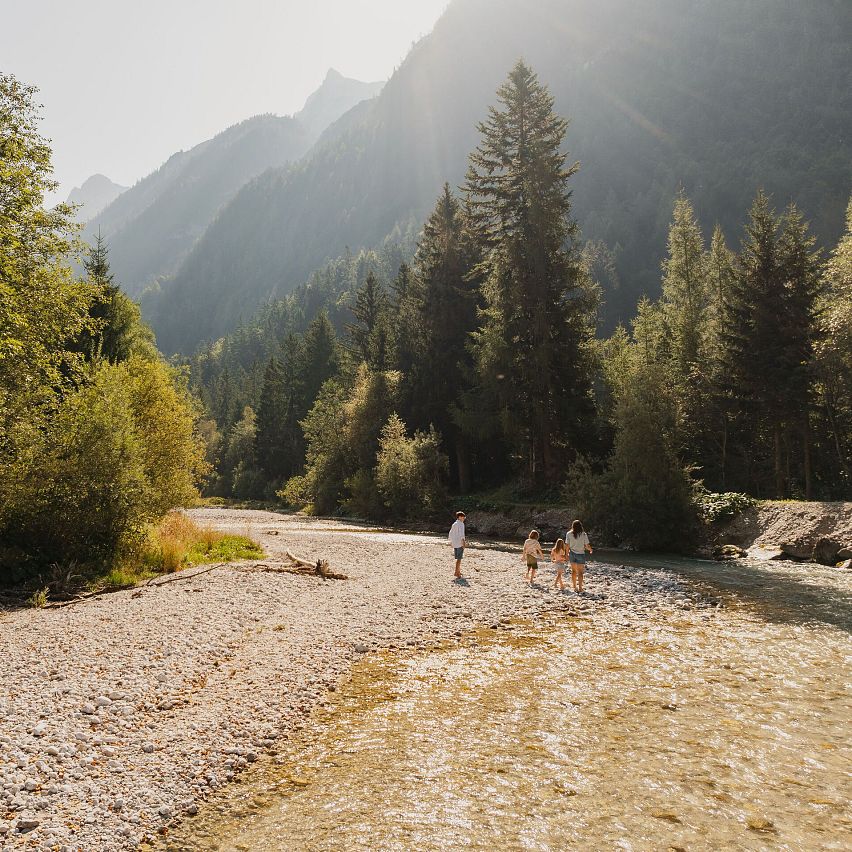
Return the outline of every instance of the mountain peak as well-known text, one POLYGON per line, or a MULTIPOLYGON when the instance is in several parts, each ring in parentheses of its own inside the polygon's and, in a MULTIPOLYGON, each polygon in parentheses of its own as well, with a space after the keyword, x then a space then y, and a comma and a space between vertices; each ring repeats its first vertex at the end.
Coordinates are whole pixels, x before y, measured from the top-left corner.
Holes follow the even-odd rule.
POLYGON ((346 77, 334 68, 329 68, 321 85, 307 99, 303 108, 294 116, 308 131, 312 136, 317 137, 331 124, 359 102, 375 97, 384 85, 384 81, 374 82, 365 82, 346 77))
POLYGON ((128 188, 120 185, 100 173, 96 173, 85 180, 81 186, 73 188, 69 194, 67 202, 80 205, 76 214, 79 221, 87 221, 95 216, 128 188))

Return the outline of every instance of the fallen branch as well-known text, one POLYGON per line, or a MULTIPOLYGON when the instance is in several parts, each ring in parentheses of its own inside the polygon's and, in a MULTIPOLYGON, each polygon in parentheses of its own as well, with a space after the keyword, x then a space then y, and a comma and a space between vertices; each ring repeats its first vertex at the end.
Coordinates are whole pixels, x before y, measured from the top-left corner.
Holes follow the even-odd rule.
POLYGON ((347 575, 331 571, 327 560, 322 559, 318 559, 314 562, 298 557, 286 550, 284 555, 299 567, 296 572, 306 574, 313 573, 325 579, 348 579, 347 575))

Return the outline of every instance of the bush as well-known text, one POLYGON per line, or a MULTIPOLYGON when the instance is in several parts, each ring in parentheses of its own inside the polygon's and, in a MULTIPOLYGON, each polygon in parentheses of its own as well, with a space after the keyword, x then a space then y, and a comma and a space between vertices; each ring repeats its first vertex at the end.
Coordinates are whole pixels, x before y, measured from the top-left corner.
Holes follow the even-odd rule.
POLYGON ((706 523, 711 523, 731 519, 743 511, 756 505, 757 501, 753 498, 743 493, 732 492, 718 493, 710 492, 702 487, 695 489, 694 500, 700 514, 706 523))
POLYGON ((3 537, 38 563, 78 561, 89 564, 132 552, 144 545, 147 528, 173 506, 184 504, 196 498, 195 485, 205 470, 202 447, 194 429, 194 412, 187 393, 166 364, 135 356, 120 365, 100 364, 79 388, 68 392, 26 456, 19 456, 5 499, 3 537))
POLYGON ((376 465, 375 482, 384 504, 394 518, 411 517, 424 511, 431 512, 441 508, 446 499, 445 483, 448 475, 448 457, 440 451, 440 437, 433 427, 428 433, 416 432, 413 438, 407 438, 405 423, 394 413, 388 420, 382 432, 376 465))

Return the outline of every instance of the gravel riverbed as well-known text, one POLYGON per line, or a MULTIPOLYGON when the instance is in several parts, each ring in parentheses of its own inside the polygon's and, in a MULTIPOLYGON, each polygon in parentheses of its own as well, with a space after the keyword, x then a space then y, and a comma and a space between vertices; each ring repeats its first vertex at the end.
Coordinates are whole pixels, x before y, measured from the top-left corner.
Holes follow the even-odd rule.
POLYGON ((127 850, 202 807, 204 799, 300 727, 316 705, 345 678, 353 660, 375 648, 426 646, 484 624, 500 629, 515 617, 534 618, 556 608, 575 615, 605 610, 619 619, 663 609, 709 605, 666 571, 593 563, 587 572, 587 596, 552 591, 553 572, 541 570, 537 588, 525 586, 519 554, 484 542, 466 550, 463 583, 452 582, 452 553, 443 537, 377 531, 365 527, 261 511, 207 508, 190 512, 198 522, 256 538, 266 550, 265 566, 283 565, 286 550, 308 558, 326 557, 333 569, 350 575, 344 582, 270 571, 252 563, 234 564, 192 577, 199 569, 188 569, 181 581, 101 596, 63 608, 0 612, 0 849, 127 850))

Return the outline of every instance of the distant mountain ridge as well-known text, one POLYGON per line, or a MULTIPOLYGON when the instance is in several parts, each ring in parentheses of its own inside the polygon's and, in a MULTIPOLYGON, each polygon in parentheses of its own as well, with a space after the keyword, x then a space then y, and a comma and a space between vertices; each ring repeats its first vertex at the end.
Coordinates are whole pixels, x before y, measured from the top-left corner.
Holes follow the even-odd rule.
POLYGON ((243 185, 269 168, 284 168, 304 155, 328 126, 365 97, 372 97, 381 87, 381 83, 366 83, 346 78, 332 70, 328 74, 319 89, 308 98, 304 108, 293 116, 258 115, 239 123, 188 150, 175 153, 159 168, 119 196, 88 223, 84 238, 91 240, 99 229, 108 242, 112 269, 126 291, 136 297, 168 275, 173 274, 221 209, 243 185))
POLYGON ((128 188, 114 182, 103 174, 95 174, 86 179, 80 187, 74 187, 69 194, 67 202, 73 204, 80 205, 76 213, 78 221, 85 222, 97 215, 128 188))
POLYGON ((222 210, 147 311, 164 351, 191 352, 200 342, 220 337, 263 303, 292 291, 325 261, 353 248, 376 246, 395 229, 422 223, 446 179, 457 186, 463 180, 467 155, 477 143, 477 127, 511 66, 521 54, 555 95, 557 110, 571 120, 566 144, 582 168, 572 181, 576 214, 586 238, 604 241, 614 256, 620 282, 605 293, 606 323, 630 320, 639 294, 656 295, 673 199, 681 186, 689 194, 706 229, 719 220, 734 247, 746 211, 759 185, 773 193, 780 207, 795 198, 823 242, 833 242, 840 233, 850 188, 852 89, 846 85, 852 72, 852 4, 829 0, 801 4, 788 0, 542 0, 454 0, 429 35, 417 43, 377 97, 353 110, 298 165, 268 172, 246 184, 222 210))

